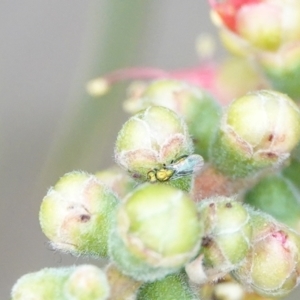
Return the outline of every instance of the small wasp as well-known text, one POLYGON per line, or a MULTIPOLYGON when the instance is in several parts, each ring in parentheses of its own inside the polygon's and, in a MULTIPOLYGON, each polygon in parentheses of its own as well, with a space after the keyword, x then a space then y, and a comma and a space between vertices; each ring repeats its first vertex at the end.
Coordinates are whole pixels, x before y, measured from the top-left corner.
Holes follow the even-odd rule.
POLYGON ((191 155, 184 155, 173 161, 168 165, 164 164, 162 168, 158 169, 154 169, 148 172, 147 177, 148 181, 153 183, 157 181, 162 182, 167 181, 171 179, 175 179, 194 174, 198 172, 202 168, 203 164, 203 158, 199 155, 193 154, 191 155))

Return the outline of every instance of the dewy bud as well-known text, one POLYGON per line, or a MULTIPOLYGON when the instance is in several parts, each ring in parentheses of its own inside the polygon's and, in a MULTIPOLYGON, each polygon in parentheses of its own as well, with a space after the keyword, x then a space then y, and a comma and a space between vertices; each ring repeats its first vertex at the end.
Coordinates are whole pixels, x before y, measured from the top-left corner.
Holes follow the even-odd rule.
POLYGON ((267 167, 272 167, 280 165, 283 161, 289 157, 290 153, 298 143, 300 138, 300 111, 296 104, 286 95, 274 91, 262 90, 249 93, 233 101, 223 115, 219 131, 212 146, 211 156, 211 160, 213 164, 219 171, 232 177, 245 177, 267 167))
POLYGON ((184 266, 190 259, 194 257, 199 249, 201 238, 201 228, 198 219, 196 204, 182 191, 167 185, 161 184, 152 185, 150 184, 143 184, 124 200, 118 208, 115 225, 110 238, 110 257, 121 271, 137 280, 150 281, 163 278, 166 275, 175 272, 184 266))
POLYGON ((202 267, 199 263, 199 258, 196 259, 196 263, 193 268, 193 262, 191 262, 187 272, 193 274, 192 282, 203 283, 210 280, 215 280, 239 266, 242 261, 245 257, 249 250, 252 230, 248 213, 241 203, 235 201, 231 198, 223 197, 215 197, 210 199, 204 200, 198 203, 199 219, 204 225, 204 236, 202 240, 201 257, 202 255, 202 267))
POLYGON ((138 110, 146 108, 150 106, 157 105, 163 106, 175 111, 178 115, 183 117, 187 124, 190 132, 195 141, 196 152, 206 157, 212 137, 216 129, 219 118, 220 107, 213 98, 206 92, 195 86, 188 84, 183 81, 167 79, 163 79, 161 80, 157 80, 151 83, 144 89, 143 93, 133 96, 125 103, 126 107, 131 107, 135 106, 138 110))
POLYGON ((55 186, 50 189, 44 198, 40 210, 40 223, 43 231, 50 240, 54 248, 75 254, 75 255, 86 254, 100 256, 107 256, 107 241, 111 223, 111 215, 119 201, 114 193, 94 176, 81 172, 72 172, 66 174, 59 180, 55 186))
POLYGON ((118 135, 115 148, 115 156, 116 162, 126 170, 137 180, 143 182, 148 180, 148 173, 153 170, 162 168, 164 165, 168 165, 175 160, 183 156, 190 155, 193 151, 193 144, 188 132, 187 124, 174 112, 164 107, 158 106, 152 106, 130 118, 123 126, 118 135))
POLYGON ((280 223, 266 214, 247 208, 251 216, 251 220, 253 231, 251 242, 251 248, 242 264, 235 270, 232 273, 237 280, 247 287, 264 296, 277 297, 283 297, 290 293, 299 283, 300 267, 300 236, 296 232, 280 223))

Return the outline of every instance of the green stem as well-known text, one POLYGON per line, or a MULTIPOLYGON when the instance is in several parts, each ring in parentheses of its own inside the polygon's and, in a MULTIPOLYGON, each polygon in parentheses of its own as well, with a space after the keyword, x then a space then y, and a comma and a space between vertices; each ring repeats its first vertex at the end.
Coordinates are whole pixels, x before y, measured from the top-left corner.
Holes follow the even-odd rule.
POLYGON ((106 152, 106 157, 112 159, 112 155, 113 149, 107 149, 104 147, 115 139, 112 133, 115 124, 120 118, 120 112, 119 105, 121 97, 118 90, 114 90, 108 95, 102 98, 92 99, 85 91, 84 86, 87 81, 114 69, 123 67, 131 64, 134 60, 141 38, 143 26, 145 22, 148 2, 136 0, 131 0, 129 5, 126 1, 114 0, 109 0, 105 5, 98 3, 92 9, 91 24, 87 30, 90 36, 88 46, 87 46, 90 57, 84 57, 81 64, 83 70, 89 62, 93 67, 83 76, 78 81, 72 94, 80 101, 73 101, 72 107, 68 107, 66 118, 68 119, 67 124, 60 128, 60 135, 51 152, 48 160, 44 169, 44 179, 51 177, 56 178, 66 172, 75 169, 85 169, 92 168, 96 163, 97 167, 105 158, 102 154, 106 152), (100 29, 103 30, 103 22, 106 27, 104 38, 101 41, 100 29), (105 15, 106 22, 98 18, 105 15), (79 104, 74 108, 74 102, 79 104), (104 10, 105 12, 99 13, 104 10))

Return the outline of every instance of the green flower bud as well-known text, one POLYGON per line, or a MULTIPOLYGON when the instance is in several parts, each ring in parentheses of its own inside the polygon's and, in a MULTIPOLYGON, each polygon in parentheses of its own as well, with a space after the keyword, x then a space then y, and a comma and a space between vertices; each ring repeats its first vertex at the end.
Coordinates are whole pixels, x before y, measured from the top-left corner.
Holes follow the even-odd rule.
POLYGON ((46 268, 37 272, 24 275, 20 278, 18 280, 12 288, 11 297, 12 300, 21 300, 28 299, 33 300, 50 299, 65 300, 64 296, 62 293, 63 285, 66 280, 71 272, 71 269, 67 268, 62 268, 58 269, 52 268, 46 268))
POLYGON ((189 260, 195 256, 199 248, 201 239, 201 229, 198 220, 196 204, 183 192, 170 186, 159 184, 154 185, 146 184, 141 186, 126 198, 121 204, 117 212, 115 227, 110 237, 110 257, 121 271, 125 274, 131 276, 137 280, 150 281, 162 278, 166 275, 175 272, 184 266, 189 260))
POLYGON ((123 198, 126 194, 133 190, 133 189, 136 184, 134 180, 126 173, 125 173, 123 169, 122 169, 117 166, 114 166, 96 173, 95 172, 95 176, 101 181, 114 191, 119 198, 123 198))
POLYGON ((249 212, 251 215, 251 221, 253 229, 253 233, 251 243, 251 248, 242 264, 232 272, 233 276, 247 288, 254 290, 258 294, 269 297, 283 297, 290 293, 299 283, 300 265, 300 236, 294 231, 285 226, 269 216, 261 212, 255 211, 249 208, 249 212))
POLYGON ((91 265, 83 265, 78 267, 58 268, 46 268, 34 273, 27 274, 23 276, 17 281, 12 290, 11 297, 12 295, 12 300, 22 300, 26 299, 35 300, 47 299, 64 300, 107 300, 110 292, 110 289, 104 273, 96 267, 91 265))
POLYGON ((202 239, 201 255, 195 261, 195 263, 191 262, 186 272, 192 276, 191 280, 197 283, 203 283, 210 280, 214 280, 221 277, 241 264, 249 250, 252 230, 248 213, 241 203, 235 201, 231 198, 223 197, 215 197, 215 198, 204 200, 198 203, 199 218, 204 225, 204 236, 202 239))
POLYGON ((72 172, 64 175, 55 186, 50 189, 44 198, 40 210, 40 221, 41 227, 44 233, 50 240, 54 248, 77 255, 86 254, 100 256, 107 256, 108 236, 111 225, 111 216, 118 202, 118 200, 114 193, 94 176, 81 172, 72 172))
POLYGON ((163 170, 164 174, 163 179, 158 180, 156 175, 157 181, 167 181, 172 177, 173 173, 167 174, 164 167, 169 165, 178 159, 190 155, 193 151, 193 145, 185 122, 174 112, 164 107, 158 106, 152 106, 134 116, 127 121, 119 133, 116 141, 115 154, 116 162, 130 173, 132 177, 141 182, 148 181, 152 182, 157 170, 163 170), (154 177, 152 176, 154 171, 154 177))
POLYGON ((94 266, 90 265, 83 265, 75 268, 68 278, 64 284, 63 291, 65 299, 72 300, 106 300, 110 295, 110 288, 106 277, 104 272, 98 268, 94 266))
POLYGON ((245 202, 256 208, 257 208, 271 215, 279 221, 284 223, 298 231, 300 230, 300 210, 299 201, 300 195, 299 191, 290 180, 279 174, 277 175, 269 176, 263 179, 258 183, 250 190, 249 190, 245 196, 245 202))
POLYGON ((167 79, 161 79, 151 83, 146 87, 144 89, 142 93, 134 93, 134 95, 125 102, 125 106, 131 108, 136 107, 137 111, 154 105, 158 105, 166 107, 174 111, 179 115, 183 117, 187 123, 190 132, 195 141, 195 151, 206 158, 213 134, 216 130, 219 119, 219 115, 220 107, 208 93, 194 86, 188 84, 182 81, 167 79))
POLYGON ((213 164, 218 170, 227 175, 234 178, 239 177, 246 177, 264 168, 280 165, 285 159, 289 157, 290 153, 300 140, 300 113, 299 109, 293 101, 287 96, 277 92, 264 90, 260 91, 252 92, 232 102, 223 115, 219 131, 213 144, 211 154, 211 160, 213 164))
POLYGON ((181 273, 179 274, 173 274, 167 276, 161 280, 149 283, 144 284, 140 289, 136 300, 194 300, 198 299, 189 286, 187 280, 186 276, 181 273))

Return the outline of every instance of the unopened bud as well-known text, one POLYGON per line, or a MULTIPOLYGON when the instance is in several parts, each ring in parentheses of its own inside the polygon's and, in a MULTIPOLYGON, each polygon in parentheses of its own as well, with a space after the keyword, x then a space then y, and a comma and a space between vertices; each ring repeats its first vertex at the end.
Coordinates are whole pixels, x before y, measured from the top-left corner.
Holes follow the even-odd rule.
POLYGON ((66 281, 63 288, 64 299, 73 300, 107 300, 110 295, 110 287, 108 281, 104 272, 98 268, 94 266, 90 265, 82 265, 75 268, 66 281))
POLYGON ((152 106, 130 118, 123 126, 118 135, 115 148, 115 158, 117 163, 131 174, 132 177, 140 182, 149 181, 154 182, 154 177, 158 181, 169 181, 174 173, 170 172, 165 174, 162 179, 156 176, 153 177, 152 172, 155 175, 157 170, 163 169, 178 159, 191 154, 193 150, 193 146, 192 141, 189 135, 187 126, 183 119, 179 117, 176 113, 164 107, 158 106, 152 106))
POLYGON ((202 240, 201 256, 203 257, 201 267, 199 258, 196 259, 197 263, 193 266, 193 262, 190 263, 190 267, 187 273, 193 272, 193 276, 192 280, 198 283, 215 280, 223 276, 227 273, 231 271, 239 265, 245 257, 249 250, 252 231, 249 214, 242 204, 226 197, 215 197, 215 198, 204 200, 198 203, 199 217, 200 221, 204 224, 204 236, 202 240), (197 278, 197 270, 199 275, 197 278))
POLYGON ((253 233, 251 241, 251 248, 242 264, 236 269, 232 273, 237 280, 247 287, 264 296, 277 297, 283 297, 290 293, 299 283, 300 265, 300 237, 296 232, 281 224, 277 221, 269 216, 261 212, 255 211, 249 208, 248 210, 251 215, 251 221, 253 229, 253 233))
POLYGON ((286 95, 273 91, 262 90, 250 93, 232 102, 223 115, 219 131, 212 146, 211 156, 211 160, 215 167, 223 173, 233 177, 245 177, 267 167, 276 167, 282 164, 284 160, 288 158, 291 152, 300 140, 300 111, 296 104, 286 95))
POLYGON ((104 272, 92 265, 82 265, 77 267, 59 268, 46 268, 34 273, 30 273, 23 276, 17 281, 12 290, 11 297, 12 295, 12 300, 23 300, 27 299, 34 300, 48 299, 63 300, 67 299, 70 300, 107 300, 110 292, 110 288, 104 272))
POLYGON ((168 185, 158 184, 154 185, 146 184, 139 187, 122 202, 117 212, 115 228, 112 231, 110 242, 110 256, 120 270, 124 273, 138 280, 151 281, 162 278, 166 275, 175 272, 184 266, 191 258, 195 256, 199 248, 201 239, 201 228, 198 220, 196 204, 183 192, 168 185))
POLYGON ((43 231, 50 240, 53 248, 72 253, 76 255, 85 254, 100 256, 107 256, 107 243, 111 222, 112 213, 118 203, 118 200, 114 193, 94 176, 81 172, 66 173, 55 186, 50 189, 44 198, 40 210, 40 223, 43 231))
POLYGON ((196 152, 206 157, 214 133, 219 119, 219 114, 220 108, 214 99, 206 92, 195 86, 188 84, 183 81, 167 79, 153 81, 145 88, 142 94, 131 98, 127 100, 127 106, 131 103, 135 103, 138 110, 147 108, 148 106, 158 105, 166 107, 174 111, 186 121, 189 130, 194 140, 196 152))

